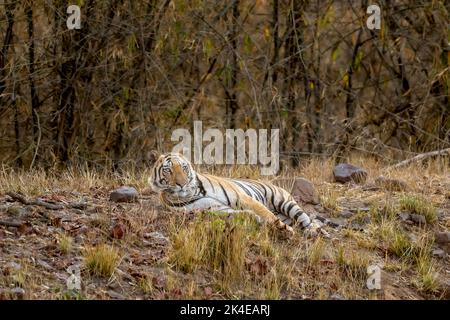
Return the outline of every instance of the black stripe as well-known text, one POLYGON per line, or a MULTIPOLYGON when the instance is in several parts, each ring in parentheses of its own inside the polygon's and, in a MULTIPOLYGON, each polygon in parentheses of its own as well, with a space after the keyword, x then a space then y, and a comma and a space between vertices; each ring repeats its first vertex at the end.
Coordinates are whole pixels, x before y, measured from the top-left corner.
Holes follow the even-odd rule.
POLYGON ((203 198, 201 197, 195 197, 197 198, 193 198, 188 201, 180 202, 175 202, 169 201, 169 205, 173 207, 182 207, 193 203, 203 198))
POLYGON ((278 203, 278 205, 279 206, 275 205, 275 195, 276 191, 275 187, 273 187, 269 185, 268 186, 272 191, 272 193, 271 200, 275 211, 280 212, 281 212, 280 208, 281 202, 278 203))
POLYGON ((234 183, 238 185, 238 187, 239 187, 248 195, 253 198, 253 194, 250 192, 248 190, 244 185, 236 180, 232 180, 234 183))
MULTIPOLYGON (((289 213, 291 210, 296 204, 294 202, 290 202, 289 206, 287 211, 285 211, 286 215, 290 216, 289 215, 289 213)), ((287 203, 289 203, 288 201, 287 203)))
POLYGON ((261 202, 264 202, 264 198, 265 199, 262 194, 258 187, 253 183, 251 182, 247 182, 247 184, 253 191, 256 195, 257 199, 261 202))
POLYGON ((198 188, 200 189, 200 193, 204 196, 206 195, 206 191, 201 180, 197 177, 198 185, 199 183, 198 188))
POLYGON ((209 178, 205 176, 204 175, 205 180, 206 178, 210 184, 212 188, 214 193, 215 193, 215 188, 213 184, 209 178))
POLYGON ((227 204, 229 207, 231 203, 227 194, 224 188, 221 183, 218 183, 218 184, 221 188, 227 200, 227 204))

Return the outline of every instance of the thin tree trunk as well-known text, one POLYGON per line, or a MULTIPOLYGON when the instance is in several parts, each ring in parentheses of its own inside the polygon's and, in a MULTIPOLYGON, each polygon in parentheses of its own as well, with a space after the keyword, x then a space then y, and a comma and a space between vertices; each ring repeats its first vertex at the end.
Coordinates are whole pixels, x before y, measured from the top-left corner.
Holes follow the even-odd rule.
POLYGON ((236 114, 239 107, 237 101, 236 87, 238 74, 237 39, 238 35, 239 21, 240 12, 239 7, 240 0, 235 0, 233 4, 230 38, 231 47, 232 53, 231 51, 230 78, 230 82, 227 89, 226 109, 228 112, 228 124, 230 128, 235 128, 237 124, 236 118, 236 114))
POLYGON ((6 76, 6 72, 5 68, 7 61, 8 50, 12 43, 13 37, 14 15, 14 10, 16 6, 16 2, 14 0, 13 2, 4 4, 6 13, 7 26, 6 31, 3 42, 3 45, 0 52, 0 111, 4 104, 2 101, 2 94, 6 87, 6 82, 5 80, 6 76))
POLYGON ((31 110, 32 118, 32 127, 33 137, 35 149, 39 148, 38 143, 38 114, 39 100, 36 89, 34 81, 35 63, 34 38, 34 31, 33 12, 32 1, 27 1, 27 5, 25 10, 27 19, 27 30, 29 42, 28 54, 28 58, 29 70, 28 79, 30 91, 31 110))

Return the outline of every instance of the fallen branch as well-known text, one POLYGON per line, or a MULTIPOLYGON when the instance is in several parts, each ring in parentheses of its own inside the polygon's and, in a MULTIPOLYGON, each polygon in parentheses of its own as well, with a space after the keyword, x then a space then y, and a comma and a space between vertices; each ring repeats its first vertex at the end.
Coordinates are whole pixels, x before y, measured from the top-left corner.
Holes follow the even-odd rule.
POLYGON ((84 209, 86 209, 87 205, 87 204, 83 202, 77 203, 61 204, 63 203, 57 204, 55 204, 46 202, 39 198, 33 200, 29 200, 27 199, 23 196, 17 193, 13 192, 7 192, 7 195, 11 197, 14 200, 22 203, 26 205, 33 205, 42 206, 50 210, 61 210, 65 208, 84 209))
POLYGON ((414 157, 400 162, 387 168, 388 169, 394 169, 406 166, 414 162, 418 162, 434 156, 436 156, 448 154, 450 155, 450 148, 446 148, 448 149, 438 150, 421 154, 418 155, 414 157))
POLYGON ((14 227, 18 228, 22 226, 23 224, 23 222, 15 221, 10 221, 0 220, 0 225, 1 225, 9 227, 14 227))

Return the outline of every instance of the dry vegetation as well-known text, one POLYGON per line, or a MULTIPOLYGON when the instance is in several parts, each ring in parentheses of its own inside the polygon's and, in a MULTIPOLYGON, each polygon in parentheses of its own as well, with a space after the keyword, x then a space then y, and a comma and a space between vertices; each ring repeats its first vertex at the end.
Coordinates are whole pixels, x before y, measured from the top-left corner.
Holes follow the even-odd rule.
MULTIPOLYGON (((137 173, 131 170, 119 176, 81 169, 61 173, 25 172, 2 168, 0 175, 0 221, 22 221, 19 227, 0 226, 0 298, 19 298, 12 288, 23 288, 21 296, 30 299, 166 299, 191 298, 195 299, 252 298, 275 299, 449 299, 449 258, 447 246, 444 257, 436 257, 432 251, 441 246, 435 243, 435 232, 450 230, 450 180, 448 163, 442 160, 429 162, 426 166, 415 165, 389 172, 373 159, 352 158, 354 164, 363 164, 370 174, 367 186, 333 184, 331 177, 333 162, 329 160, 311 160, 296 170, 284 171, 282 177, 289 179, 299 175, 310 179, 321 194, 322 206, 304 206, 308 212, 317 212, 334 219, 341 219, 341 213, 346 209, 355 213, 346 220, 348 225, 359 224, 360 228, 327 229, 331 238, 306 239, 300 231, 290 241, 283 240, 266 227, 257 224, 252 217, 242 214, 226 217, 210 212, 191 214, 175 213, 162 208, 146 184, 147 172, 137 173), (45 207, 14 202, 7 192, 20 192, 30 199, 39 197, 50 203, 65 203, 87 202, 87 207, 82 209, 68 207, 60 210, 50 210, 45 207), (380 174, 403 179, 408 185, 407 192, 391 192, 366 188, 380 174), (113 203, 108 200, 110 190, 121 185, 135 186, 141 195, 137 203, 113 203), (368 290, 366 286, 367 267, 374 264, 382 267, 382 290, 368 290), (81 268, 82 286, 81 291, 71 291, 66 288, 67 267, 78 264, 81 268), (404 211, 426 216, 426 224, 405 223, 398 215, 404 211)), ((223 174, 259 177, 256 169, 246 167, 221 170, 223 174)))

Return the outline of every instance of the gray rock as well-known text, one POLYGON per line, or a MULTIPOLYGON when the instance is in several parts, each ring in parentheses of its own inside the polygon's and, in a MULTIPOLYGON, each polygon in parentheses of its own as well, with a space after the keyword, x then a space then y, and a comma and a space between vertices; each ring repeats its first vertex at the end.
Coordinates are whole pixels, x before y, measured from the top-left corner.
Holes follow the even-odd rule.
POLYGON ((351 210, 346 210, 339 212, 339 216, 345 219, 351 218, 355 213, 350 211, 351 210))
POLYGON ((398 216, 402 222, 403 220, 404 222, 409 220, 410 218, 410 214, 406 212, 400 212, 398 215, 398 216))
POLYGON ((36 261, 37 265, 38 265, 44 268, 45 269, 49 270, 53 270, 55 269, 51 266, 45 261, 40 259, 37 259, 36 261))
POLYGON ((25 291, 24 289, 19 287, 14 287, 16 288, 11 289, 9 293, 14 296, 19 300, 23 300, 25 295, 25 291))
POLYGON ((110 290, 107 292, 110 297, 114 299, 121 300, 126 300, 126 297, 112 290, 110 290))
POLYGON ((20 206, 13 205, 13 206, 8 207, 7 212, 8 215, 14 217, 23 217, 27 215, 28 213, 26 209, 20 206))
POLYGON ((9 270, 13 270, 17 271, 21 269, 21 265, 15 262, 11 261, 9 262, 5 265, 5 268, 9 270))
POLYGON ((314 208, 317 212, 325 212, 325 209, 319 204, 317 205, 315 205, 314 208))
POLYGON ((138 197, 138 193, 136 189, 132 187, 123 186, 111 192, 110 197, 110 201, 117 202, 136 202, 138 197))
POLYGON ((336 294, 332 294, 330 297, 330 300, 345 300, 345 298, 340 295, 335 293, 336 294))
POLYGON ((363 183, 366 181, 367 177, 367 171, 359 167, 350 164, 342 163, 343 164, 339 164, 334 167, 333 172, 334 178, 336 182, 345 183, 353 181, 353 182, 358 183, 363 183))
POLYGON ((446 244, 450 243, 450 232, 448 231, 444 231, 446 232, 437 232, 435 235, 435 242, 441 244, 446 244))
POLYGON ((315 205, 319 204, 319 196, 313 185, 309 180, 302 178, 296 178, 292 189, 292 195, 297 202, 314 204, 315 205))
POLYGON ((159 243, 164 244, 168 244, 170 240, 165 236, 159 232, 155 231, 156 232, 147 233, 143 234, 144 238, 151 239, 159 243))
POLYGON ((328 221, 329 221, 333 224, 338 227, 343 227, 347 225, 348 223, 346 219, 340 218, 329 218, 328 221))
POLYGON ((441 249, 436 249, 432 251, 432 256, 439 258, 444 258, 445 256, 445 251, 441 249))
POLYGON ((410 214, 410 219, 414 222, 418 224, 426 224, 426 220, 425 216, 417 214, 410 214))
POLYGON ((389 178, 383 177, 385 176, 381 176, 374 180, 376 186, 388 191, 403 191, 407 190, 408 186, 407 186, 406 182, 403 181, 398 179, 389 178))
POLYGON ((343 210, 345 211, 341 211, 339 214, 340 217, 348 219, 349 218, 353 216, 355 214, 352 211, 348 210, 343 210))

